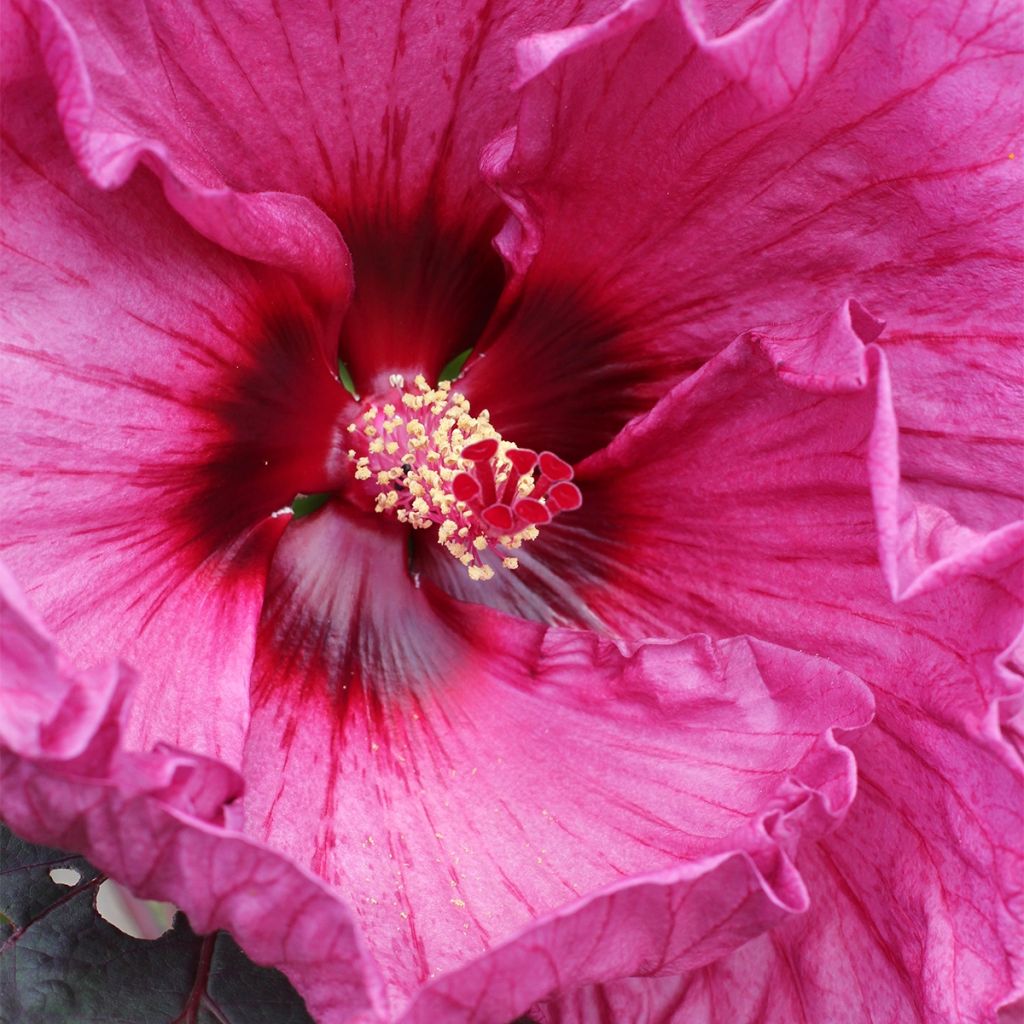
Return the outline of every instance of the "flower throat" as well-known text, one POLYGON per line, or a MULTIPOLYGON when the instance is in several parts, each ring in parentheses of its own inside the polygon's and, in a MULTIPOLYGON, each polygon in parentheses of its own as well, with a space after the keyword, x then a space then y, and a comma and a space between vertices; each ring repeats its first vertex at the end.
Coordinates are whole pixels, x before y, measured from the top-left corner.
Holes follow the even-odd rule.
POLYGON ((391 390, 367 405, 362 415, 347 426, 351 446, 348 455, 356 479, 365 483, 373 498, 375 510, 419 530, 437 526, 437 541, 466 568, 471 580, 489 580, 497 567, 514 570, 519 563, 513 552, 539 535, 539 530, 558 513, 579 508, 582 499, 570 465, 551 452, 537 452, 510 444, 491 424, 487 409, 474 416, 467 399, 444 380, 432 389, 421 374, 408 389, 400 374, 390 377, 391 390))

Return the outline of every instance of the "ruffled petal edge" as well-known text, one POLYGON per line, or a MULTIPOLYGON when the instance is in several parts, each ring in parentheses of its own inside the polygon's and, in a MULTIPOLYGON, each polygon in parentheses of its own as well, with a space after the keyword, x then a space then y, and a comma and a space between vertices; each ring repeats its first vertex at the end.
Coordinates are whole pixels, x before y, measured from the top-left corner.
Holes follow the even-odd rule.
POLYGON ((124 184, 140 163, 158 176, 168 202, 196 231, 235 254, 291 272, 309 285, 315 299, 337 327, 353 287, 350 255, 337 227, 314 203, 305 197, 278 192, 240 193, 223 185, 203 184, 196 175, 172 159, 161 140, 96 128, 96 101, 90 75, 73 28, 54 0, 30 0, 30 20, 38 32, 42 59, 57 94, 57 110, 67 141, 83 174, 101 189, 112 190, 124 184))

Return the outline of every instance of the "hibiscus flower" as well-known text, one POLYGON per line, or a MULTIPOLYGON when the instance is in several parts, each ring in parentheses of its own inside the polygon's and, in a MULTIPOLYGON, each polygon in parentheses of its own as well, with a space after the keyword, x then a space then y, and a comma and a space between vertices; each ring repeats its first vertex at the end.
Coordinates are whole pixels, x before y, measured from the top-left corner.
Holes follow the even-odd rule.
POLYGON ((255 960, 284 969, 318 1021, 596 1021, 989 1020, 1020 996, 1020 757, 1011 742, 1020 701, 1021 405, 1017 5, 653 2, 171 5, 17 1, 4 19, 4 557, 38 613, 8 577, 2 815, 27 838, 80 851, 141 895, 178 902, 198 930, 227 927, 255 960))

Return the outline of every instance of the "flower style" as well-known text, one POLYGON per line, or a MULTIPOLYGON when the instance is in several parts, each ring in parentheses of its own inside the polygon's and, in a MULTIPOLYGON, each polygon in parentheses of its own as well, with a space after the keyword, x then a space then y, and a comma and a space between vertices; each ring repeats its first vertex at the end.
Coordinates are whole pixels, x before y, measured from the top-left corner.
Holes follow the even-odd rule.
POLYGON ((284 969, 318 1021, 501 1021, 527 1011, 541 1021, 989 1020, 1020 997, 1020 763, 1014 720, 1021 707, 1021 419, 1017 78, 1016 5, 824 2, 425 3, 122 5, 16 0, 4 20, 4 558, 41 613, 3 576, 7 626, 2 815, 30 839, 76 849, 142 894, 177 901, 199 930, 227 926, 254 959, 284 969), (313 515, 291 515, 295 495, 330 495, 313 515), (452 384, 443 369, 469 347, 473 352, 452 384))

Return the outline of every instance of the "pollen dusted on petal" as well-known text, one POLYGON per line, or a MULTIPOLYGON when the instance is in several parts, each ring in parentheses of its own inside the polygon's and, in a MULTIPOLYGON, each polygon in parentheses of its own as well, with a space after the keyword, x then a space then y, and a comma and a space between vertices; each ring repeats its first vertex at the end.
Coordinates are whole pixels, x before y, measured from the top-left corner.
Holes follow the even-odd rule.
POLYGON ((433 389, 420 374, 409 388, 400 374, 391 376, 391 391, 367 404, 360 416, 347 427, 351 447, 347 452, 356 480, 365 482, 377 512, 390 515, 418 530, 437 526, 437 541, 464 566, 472 580, 490 580, 498 567, 513 571, 519 560, 510 553, 538 536, 540 528, 560 512, 578 508, 582 500, 569 465, 553 453, 519 448, 504 439, 491 424, 487 409, 474 416, 467 399, 443 380, 433 389), (488 551, 494 551, 494 559, 483 558, 488 551))

